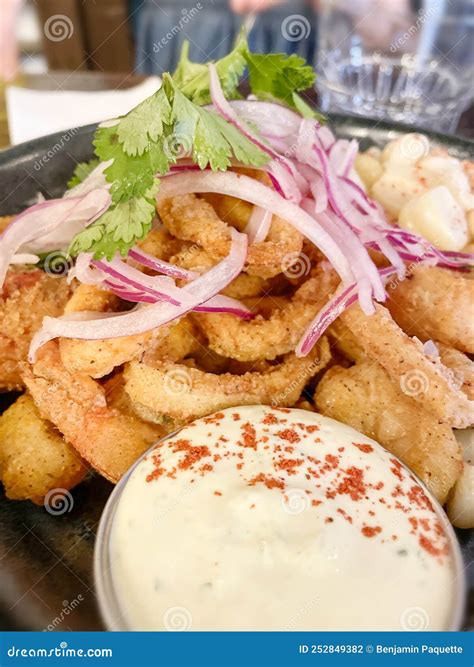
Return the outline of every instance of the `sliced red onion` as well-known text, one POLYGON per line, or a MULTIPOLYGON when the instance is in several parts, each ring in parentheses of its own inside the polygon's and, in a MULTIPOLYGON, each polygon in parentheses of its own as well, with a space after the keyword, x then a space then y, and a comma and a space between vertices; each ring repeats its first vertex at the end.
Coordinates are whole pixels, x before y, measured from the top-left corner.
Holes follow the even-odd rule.
POLYGON ((11 257, 10 261, 10 265, 36 264, 40 261, 40 257, 34 254, 24 253, 19 253, 21 254, 16 254, 11 257))
POLYGON ((69 284, 75 278, 81 283, 89 285, 98 285, 102 283, 104 279, 104 274, 91 266, 93 259, 93 253, 80 253, 76 259, 75 265, 69 270, 67 279, 69 284))
POLYGON ((140 293, 148 294, 154 297, 158 300, 170 303, 176 306, 180 306, 193 301, 183 290, 183 288, 176 287, 172 279, 162 276, 149 276, 128 265, 121 259, 116 257, 110 261, 100 260, 93 260, 93 266, 94 266, 126 288, 132 288, 140 293))
POLYGON ((104 173, 107 168, 112 164, 113 160, 109 160, 101 163, 80 183, 66 192, 63 198, 81 197, 96 189, 105 189, 109 190, 112 184, 108 182, 104 173))
POLYGON ((272 222, 272 216, 271 212, 259 207, 254 207, 244 231, 248 237, 250 245, 251 244, 263 242, 267 236, 272 222))
POLYGON ((29 356, 30 362, 34 362, 38 349, 48 341, 58 337, 92 340, 121 337, 146 332, 174 320, 192 309, 200 306, 216 295, 241 273, 246 260, 248 244, 247 237, 231 228, 231 248, 227 257, 202 276, 182 288, 192 299, 192 303, 178 307, 168 303, 161 302, 153 305, 140 307, 136 310, 117 314, 107 314, 101 313, 102 317, 97 317, 98 313, 86 314, 91 319, 78 321, 68 316, 57 318, 45 317, 41 329, 33 338, 30 348, 29 356))
POLYGON ((227 195, 238 198, 270 211, 287 221, 317 246, 329 260, 341 278, 344 284, 350 284, 354 282, 354 275, 346 257, 332 237, 307 213, 297 205, 285 199, 272 189, 247 176, 230 172, 201 172, 166 176, 162 181, 159 198, 166 198, 189 193, 203 193, 210 192, 227 195))
POLYGON ((184 269, 165 261, 157 258, 136 247, 129 250, 128 257, 148 268, 176 279, 180 279, 189 281, 197 277, 199 273, 195 271, 184 269))
POLYGON ((295 352, 297 357, 303 357, 307 355, 327 329, 348 307, 357 301, 357 285, 352 285, 344 289, 340 288, 313 320, 306 330, 296 348, 295 352))
MULTIPOLYGON (((80 223, 80 228, 92 222, 104 212, 110 204, 111 199, 107 190, 101 189, 91 191, 83 197, 49 200, 30 207, 15 218, 0 236, 0 286, 2 285, 12 256, 20 249, 24 249, 31 253, 39 252, 44 249, 44 238, 58 230, 58 238, 62 235, 61 227, 76 222, 80 223)), ((59 248, 55 244, 54 249, 59 248)))

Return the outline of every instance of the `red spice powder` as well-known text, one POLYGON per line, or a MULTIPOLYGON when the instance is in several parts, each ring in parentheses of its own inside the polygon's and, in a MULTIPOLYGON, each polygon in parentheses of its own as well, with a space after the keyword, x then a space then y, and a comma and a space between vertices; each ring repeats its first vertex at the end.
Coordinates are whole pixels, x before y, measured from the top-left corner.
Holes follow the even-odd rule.
POLYGON ((268 425, 276 424, 278 423, 278 419, 277 418, 274 414, 268 413, 262 421, 262 423, 268 425))
POLYGON ((329 464, 331 468, 335 469, 339 466, 339 462, 340 460, 338 456, 330 455, 332 454, 327 454, 325 457, 325 461, 329 464))
POLYGON ((241 427, 243 432, 242 441, 239 441, 238 444, 245 447, 251 448, 256 450, 257 448, 256 429, 248 422, 241 427))
POLYGON ((167 471, 161 465, 161 458, 159 454, 152 454, 152 460, 155 467, 154 467, 153 471, 146 476, 146 481, 147 483, 157 479, 167 471))
POLYGON ((280 459, 276 464, 276 468, 286 470, 289 475, 296 474, 296 471, 293 469, 302 465, 304 461, 303 459, 280 459))
POLYGON ((284 483, 280 480, 267 476, 262 473, 260 473, 249 481, 248 483, 251 487, 258 483, 262 483, 269 489, 277 488, 282 489, 284 488, 284 483))
POLYGON ((222 492, 218 491, 214 491, 214 495, 218 496, 222 496, 223 495, 222 492))
POLYGON ((364 473, 362 469, 352 466, 345 471, 346 477, 341 481, 336 490, 338 494, 346 494, 350 496, 353 501, 358 501, 364 498, 367 492, 367 487, 364 481, 364 473))
POLYGON ((419 543, 421 547, 429 553, 434 556, 438 556, 447 555, 449 552, 448 546, 446 545, 441 548, 437 548, 431 540, 427 536, 422 534, 419 538, 419 543))
POLYGON ((211 456, 211 453, 209 449, 206 445, 200 446, 192 446, 189 440, 181 439, 172 444, 173 450, 175 452, 185 452, 185 457, 178 463, 178 468, 182 470, 188 469, 200 460, 205 457, 211 456))
POLYGON ((341 508, 339 508, 338 507, 337 512, 343 516, 343 518, 351 524, 352 524, 353 520, 351 516, 348 515, 346 511, 341 508))
POLYGON ((239 421, 240 419, 241 418, 239 413, 234 413, 233 412, 232 417, 234 421, 239 421))
POLYGON ((321 505, 323 501, 314 499, 311 502, 312 506, 316 507, 317 506, 321 505))
POLYGON ((411 503, 417 506, 422 509, 426 509, 432 511, 434 511, 433 505, 421 487, 417 486, 413 486, 410 490, 407 495, 411 503))
POLYGON ((369 453, 373 452, 373 448, 370 444, 356 443, 351 443, 361 451, 365 453, 369 453))
POLYGON ((364 526, 361 530, 362 534, 367 537, 373 537, 382 531, 381 527, 379 526, 369 527, 371 526, 364 526))
POLYGON ((291 443, 295 443, 300 442, 301 438, 300 437, 294 429, 289 429, 289 428, 278 432, 277 435, 281 438, 291 443))
POLYGON ((393 465, 393 467, 391 467, 391 472, 401 481, 403 481, 404 477, 403 472, 403 468, 399 461, 395 458, 391 458, 390 460, 393 465))

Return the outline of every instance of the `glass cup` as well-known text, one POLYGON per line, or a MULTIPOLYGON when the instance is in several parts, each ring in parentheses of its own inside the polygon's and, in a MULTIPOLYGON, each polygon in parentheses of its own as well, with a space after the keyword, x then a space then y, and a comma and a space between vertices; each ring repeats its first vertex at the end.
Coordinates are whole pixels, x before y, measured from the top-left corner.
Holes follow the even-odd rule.
POLYGON ((322 0, 319 29, 317 69, 318 73, 317 86, 323 111, 340 111, 355 115, 405 123, 443 132, 454 132, 462 113, 474 99, 472 82, 474 71, 474 16, 471 0, 322 0))

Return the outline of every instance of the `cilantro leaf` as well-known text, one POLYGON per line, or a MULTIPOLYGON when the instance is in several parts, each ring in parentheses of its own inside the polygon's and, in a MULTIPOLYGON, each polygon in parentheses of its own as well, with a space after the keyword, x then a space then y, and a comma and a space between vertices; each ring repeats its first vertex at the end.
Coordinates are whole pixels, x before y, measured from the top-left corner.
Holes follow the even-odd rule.
MULTIPOLYGON (((189 59, 189 42, 184 42, 178 65, 172 77, 174 82, 183 94, 196 104, 201 106, 211 103, 209 73, 207 64, 192 63, 189 59)), ((239 98, 238 85, 246 67, 246 59, 245 55, 248 49, 248 44, 243 30, 239 36, 233 50, 223 58, 215 62, 216 69, 219 76, 224 93, 227 99, 234 99, 239 98)))
POLYGON ((112 183, 111 192, 113 202, 117 204, 130 199, 143 196, 149 188, 153 185, 155 173, 167 173, 170 161, 163 149, 163 138, 159 138, 150 148, 141 155, 132 156, 127 154, 119 140, 117 129, 117 125, 110 127, 102 127, 97 130, 94 141, 95 151, 102 161, 114 160, 104 172, 108 182, 112 183))
POLYGON ((78 185, 86 179, 90 174, 99 164, 99 159, 93 159, 87 162, 78 163, 75 168, 72 176, 66 185, 69 190, 78 185))
POLYGON ((69 249, 70 255, 75 256, 82 252, 93 252, 96 259, 104 257, 109 260, 118 252, 124 257, 137 241, 145 237, 151 229, 152 221, 155 214, 155 204, 154 199, 157 189, 156 185, 147 192, 147 196, 134 198, 119 204, 108 210, 93 223, 79 233, 73 240, 69 249))
POLYGON ((173 89, 173 96, 172 115, 175 121, 175 130, 176 136, 183 145, 193 149, 193 160, 204 170, 209 164, 213 170, 226 170, 231 164, 232 156, 247 165, 260 166, 269 161, 270 157, 215 112, 198 106, 189 100, 173 83, 169 82, 173 89))
POLYGON ((155 143, 163 133, 163 126, 170 123, 170 118, 171 108, 168 99, 164 90, 161 87, 158 91, 146 99, 120 120, 117 127, 117 134, 119 142, 123 145, 123 150, 130 156, 141 155, 148 149, 150 141, 155 143))

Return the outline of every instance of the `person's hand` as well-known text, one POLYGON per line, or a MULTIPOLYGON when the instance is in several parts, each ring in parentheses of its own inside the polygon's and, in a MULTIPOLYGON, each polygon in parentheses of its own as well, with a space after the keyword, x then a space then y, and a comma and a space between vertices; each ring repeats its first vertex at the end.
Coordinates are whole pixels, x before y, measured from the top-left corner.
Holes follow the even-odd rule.
POLYGON ((0 80, 9 81, 15 77, 18 69, 18 47, 16 35, 16 22, 18 13, 23 0, 2 0, 0 15, 0 80))
POLYGON ((267 10, 280 4, 285 0, 231 0, 231 9, 237 13, 242 14, 267 10))

